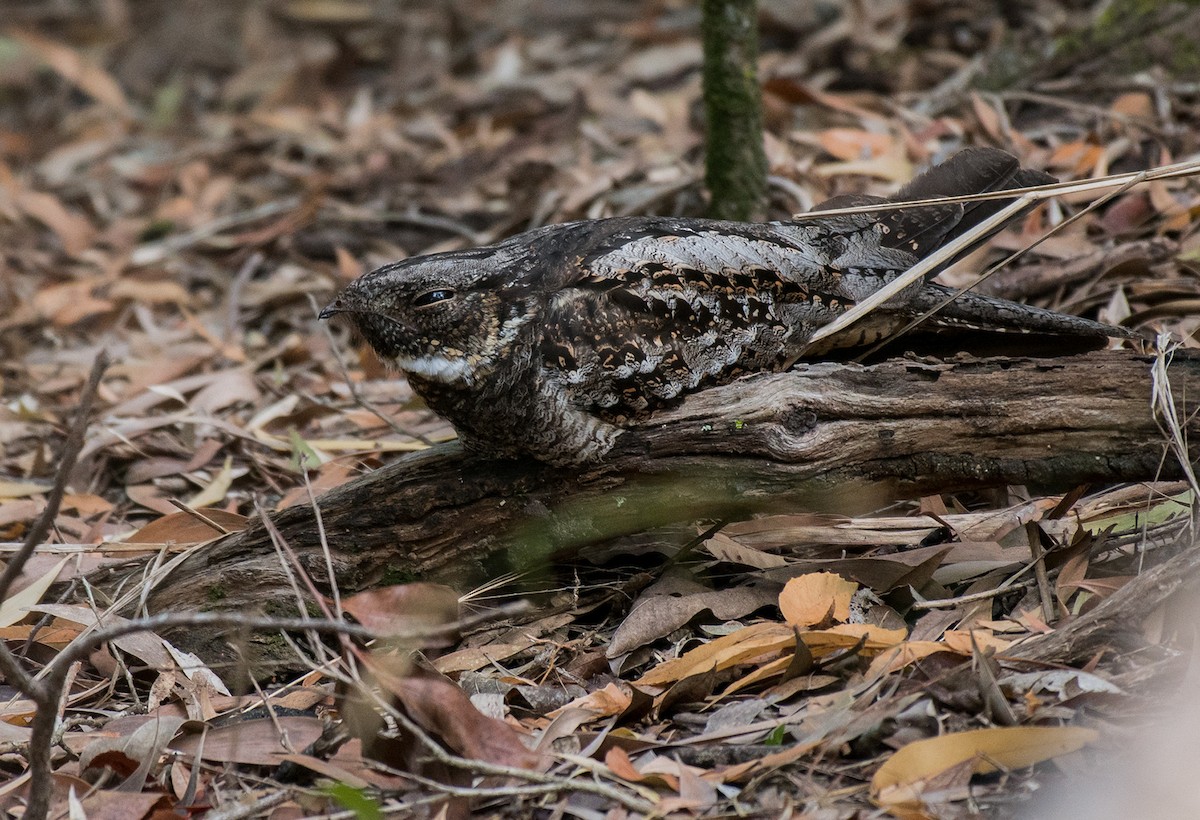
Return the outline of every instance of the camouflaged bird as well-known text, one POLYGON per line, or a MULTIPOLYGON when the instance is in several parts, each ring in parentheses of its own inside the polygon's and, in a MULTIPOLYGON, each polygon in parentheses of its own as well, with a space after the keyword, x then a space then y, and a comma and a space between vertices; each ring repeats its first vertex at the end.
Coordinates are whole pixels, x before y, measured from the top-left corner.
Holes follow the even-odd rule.
MULTIPOLYGON (((781 370, 802 354, 810 358, 836 347, 872 344, 943 301, 953 292, 932 282, 918 282, 847 330, 806 351, 808 337, 949 240, 967 230, 1008 203, 995 200, 965 205, 944 205, 763 224, 747 224, 684 218, 622 217, 546 226, 487 247, 412 258, 371 271, 346 288, 320 315, 346 314, 382 359, 402 371, 428 406, 451 422, 468 449, 498 457, 531 456, 560 466, 601 458, 628 423, 680 402, 689 394, 751 372, 781 370)), ((1048 175, 1020 168, 1014 157, 996 149, 967 149, 915 179, 892 202, 1002 190, 1053 181, 1048 175)), ((1122 329, 985 296, 966 293, 926 322, 936 328, 975 328, 1095 337, 1130 335, 1122 329)), ((822 209, 887 201, 865 197, 842 197, 823 204, 822 209)))

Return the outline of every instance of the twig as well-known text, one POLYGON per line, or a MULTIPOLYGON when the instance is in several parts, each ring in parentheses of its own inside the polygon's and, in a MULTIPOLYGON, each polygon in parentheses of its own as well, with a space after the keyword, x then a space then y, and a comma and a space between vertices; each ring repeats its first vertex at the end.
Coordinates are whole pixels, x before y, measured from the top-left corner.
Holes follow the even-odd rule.
POLYGON ((205 820, 238 820, 259 815, 285 801, 290 795, 290 789, 280 789, 280 790, 251 800, 243 798, 227 808, 213 809, 204 813, 205 820))
POLYGON ((1042 615, 1046 623, 1053 623, 1056 613, 1045 560, 1046 551, 1041 540, 1041 530, 1036 522, 1031 521, 1026 523, 1025 527, 1030 545, 1035 581, 1042 609, 1042 615))
MULTIPOLYGON (((62 687, 71 667, 70 662, 58 664, 58 679, 39 681, 28 674, 4 643, 0 641, 0 669, 9 684, 17 688, 34 702, 36 709, 30 725, 31 731, 29 752, 30 796, 25 815, 30 820, 44 820, 48 814, 51 790, 51 755, 62 687)), ((46 508, 30 530, 21 548, 11 559, 0 575, 0 601, 5 600, 12 584, 22 571, 38 545, 46 536, 60 508, 68 480, 82 448, 94 399, 109 362, 108 352, 102 348, 96 357, 81 396, 79 408, 63 447, 46 508)))
POLYGON ((340 620, 343 616, 342 603, 339 587, 334 570, 331 552, 319 504, 308 476, 308 471, 304 468, 303 453, 301 459, 301 470, 307 495, 313 512, 328 578, 335 615, 340 620))
POLYGON ((231 533, 229 530, 207 516, 184 503, 172 497, 166 500, 181 511, 198 520, 218 533, 223 535, 231 533))
POLYGON ((65 493, 67 481, 82 448, 92 404, 101 379, 109 364, 108 352, 103 349, 96 356, 87 382, 83 389, 78 411, 63 447, 51 490, 47 498, 47 505, 28 533, 19 552, 12 557, 0 576, 0 600, 6 599, 11 585, 24 569, 24 565, 42 540, 46 537, 57 514, 65 493))
MULTIPOLYGON (((553 785, 565 791, 574 791, 594 794, 621 805, 630 810, 646 815, 654 810, 653 804, 631 796, 615 788, 597 782, 569 779, 518 767, 495 764, 484 761, 459 757, 448 752, 420 726, 403 712, 376 696, 375 701, 425 746, 433 758, 444 765, 469 771, 477 775, 494 776, 523 780, 534 784, 553 785)), ((412 772, 400 772, 381 765, 381 770, 413 778, 412 772)))
MULTIPOLYGON (((485 798, 533 796, 564 791, 593 791, 582 786, 583 781, 565 778, 556 778, 550 782, 511 786, 477 787, 457 786, 445 783, 410 772, 396 772, 399 775, 444 794, 453 796, 485 798)), ((644 815, 653 813, 654 808, 653 804, 627 797, 623 800, 617 796, 622 794, 616 790, 590 781, 591 786, 599 786, 603 791, 602 796, 611 801, 620 803, 630 810, 639 812, 644 815)))
POLYGON ((919 601, 911 605, 910 610, 923 611, 937 609, 953 608, 960 605, 993 598, 1011 591, 1029 587, 1035 584, 1034 579, 1023 582, 1000 586, 993 589, 964 595, 953 598, 919 601))
POLYGON ((284 199, 265 203, 249 210, 218 218, 181 235, 169 237, 160 241, 140 246, 133 251, 130 258, 130 264, 137 267, 156 263, 169 256, 208 239, 230 228, 293 210, 301 204, 300 197, 288 197, 284 199))

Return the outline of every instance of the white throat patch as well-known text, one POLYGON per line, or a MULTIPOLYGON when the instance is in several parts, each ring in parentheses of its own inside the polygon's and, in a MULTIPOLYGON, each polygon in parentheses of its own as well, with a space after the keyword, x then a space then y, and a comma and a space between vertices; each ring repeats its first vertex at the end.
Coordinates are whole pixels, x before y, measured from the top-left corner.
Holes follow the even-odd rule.
MULTIPOLYGON (((431 354, 415 357, 397 357, 394 362, 399 369, 426 379, 446 384, 462 383, 470 387, 474 384, 476 374, 489 372, 495 361, 495 356, 462 355, 453 357, 443 354, 431 354)), ((524 315, 509 318, 502 324, 496 346, 501 350, 507 350, 522 327, 530 321, 531 316, 524 315)))
POLYGON ((404 372, 413 374, 429 380, 447 384, 458 382, 471 383, 472 366, 465 357, 452 358, 442 355, 427 355, 413 358, 399 357, 395 360, 396 366, 404 372))

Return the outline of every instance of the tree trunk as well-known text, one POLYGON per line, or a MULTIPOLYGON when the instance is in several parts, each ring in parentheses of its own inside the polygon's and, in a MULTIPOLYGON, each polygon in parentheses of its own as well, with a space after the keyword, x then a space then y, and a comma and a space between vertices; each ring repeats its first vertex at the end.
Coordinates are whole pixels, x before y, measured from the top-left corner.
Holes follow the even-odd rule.
POLYGON ((765 216, 767 164, 763 142, 761 93, 757 79, 758 37, 756 0, 704 0, 702 7, 703 49, 703 91, 706 119, 706 182, 711 196, 710 213, 714 218, 743 221, 759 221, 765 216))
MULTIPOLYGON (((720 518, 731 521, 757 512, 823 509, 855 514, 885 505, 893 498, 983 485, 1032 484, 1052 492, 1087 482, 1117 482, 1176 477, 1182 473, 1151 408, 1153 358, 1119 351, 1052 359, 999 358, 940 361, 897 359, 870 366, 818 363, 783 374, 763 374, 692 396, 680 407, 625 433, 605 462, 583 470, 554 469, 535 462, 485 462, 449 444, 407 457, 331 491, 317 499, 342 592, 418 578, 438 578, 462 585, 508 569, 544 566, 555 556, 652 528, 720 518)), ((149 610, 232 608, 294 616, 297 606, 288 575, 265 527, 260 524, 207 545, 182 559, 148 595, 149 610)), ((326 566, 312 508, 299 505, 271 515, 274 525, 307 572, 323 584, 326 566)), ((1178 352, 1168 369, 1176 397, 1200 396, 1200 356, 1178 352)), ((141 576, 141 566, 95 573, 89 580, 101 589, 141 576)), ((1200 420, 1185 407, 1176 407, 1187 441, 1200 441, 1200 420)))

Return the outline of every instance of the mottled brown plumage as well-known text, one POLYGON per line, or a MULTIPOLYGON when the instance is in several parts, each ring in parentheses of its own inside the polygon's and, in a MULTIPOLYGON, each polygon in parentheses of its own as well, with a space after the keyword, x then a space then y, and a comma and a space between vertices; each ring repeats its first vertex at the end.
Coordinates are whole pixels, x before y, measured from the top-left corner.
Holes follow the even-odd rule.
MULTIPOLYGON (((581 463, 604 455, 620 433, 622 425, 679 402, 689 393, 751 372, 779 370, 803 351, 809 357, 835 348, 873 343, 942 301, 950 291, 931 282, 919 282, 844 333, 823 342, 820 350, 804 349, 809 336, 937 248, 1006 204, 993 201, 972 206, 946 205, 781 223, 748 224, 661 217, 626 217, 552 225, 482 248, 413 258, 379 268, 350 285, 320 315, 346 314, 383 360, 399 368, 432 409, 451 420, 467 447, 496 456, 530 455, 555 464, 581 463)), ((918 178, 896 197, 897 201, 1007 189, 1049 181, 1045 174, 1021 169, 1013 157, 995 149, 969 149, 918 178)), ((929 321, 935 327, 967 327, 1096 337, 1128 335, 1124 331, 1079 318, 967 293, 929 321)), ((831 200, 825 208, 883 200, 856 197, 831 200)))

